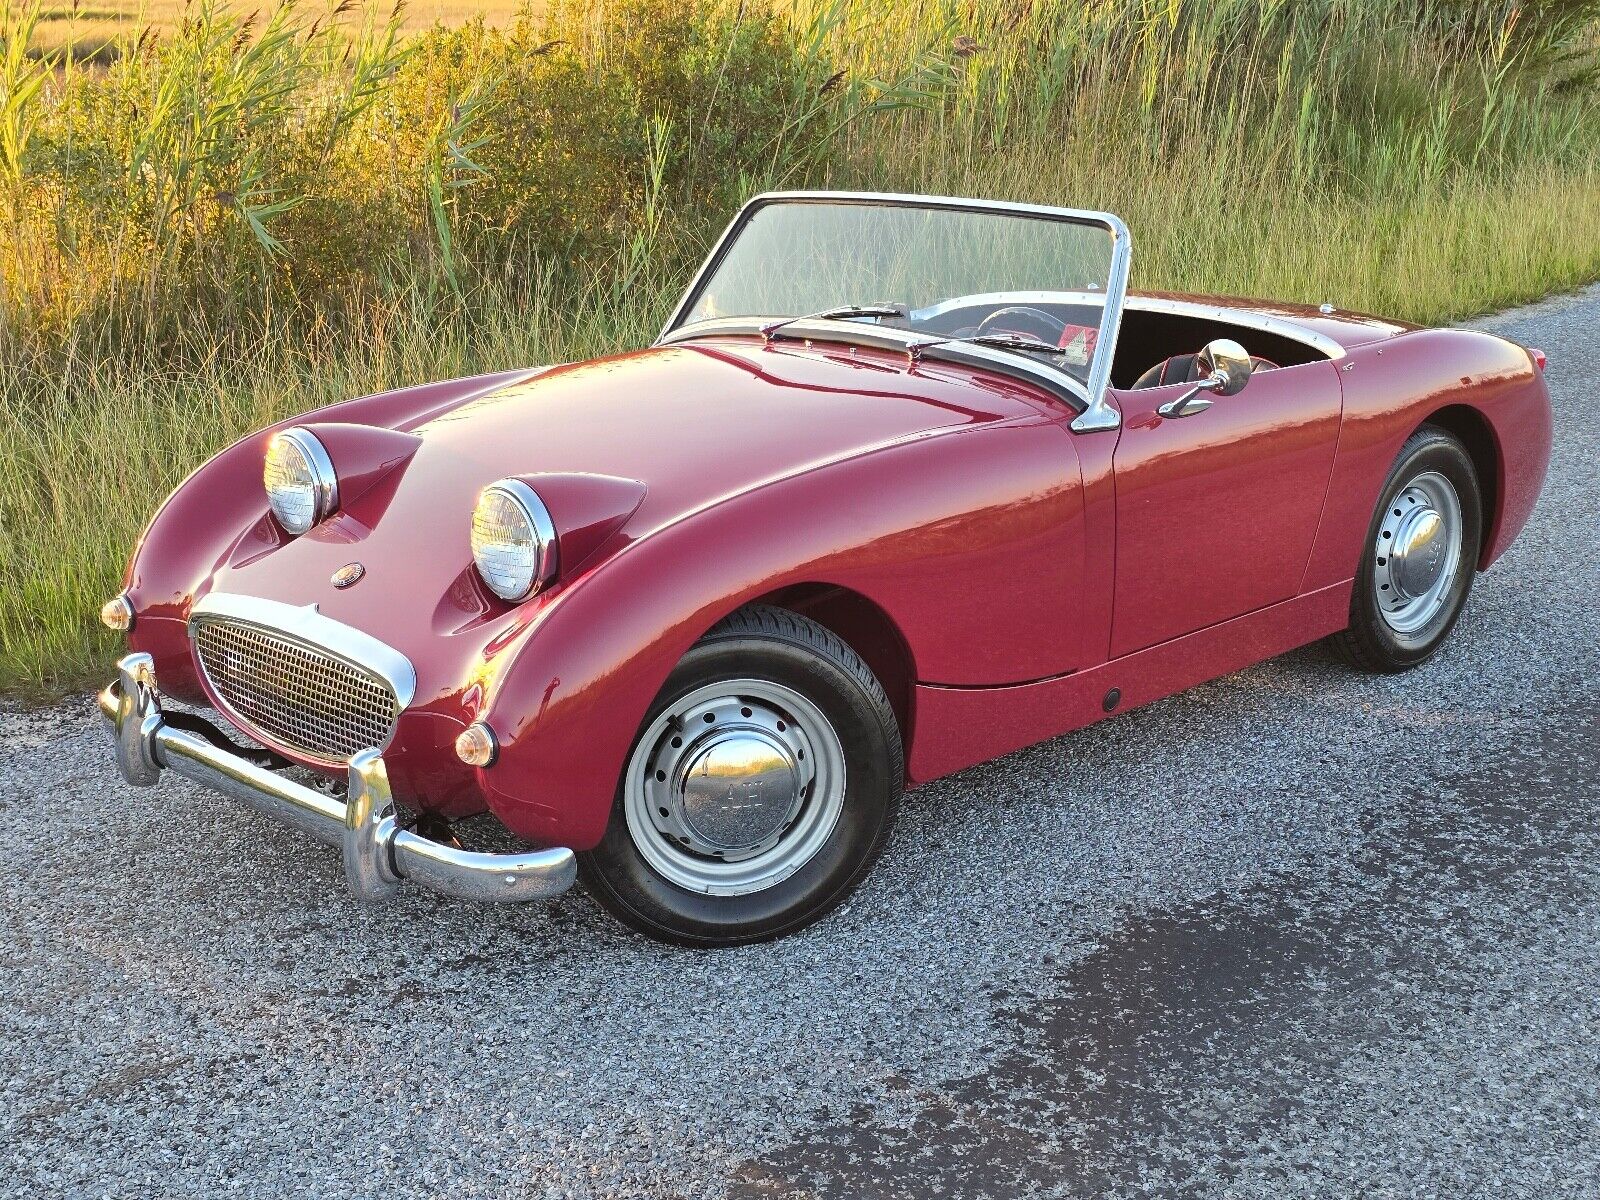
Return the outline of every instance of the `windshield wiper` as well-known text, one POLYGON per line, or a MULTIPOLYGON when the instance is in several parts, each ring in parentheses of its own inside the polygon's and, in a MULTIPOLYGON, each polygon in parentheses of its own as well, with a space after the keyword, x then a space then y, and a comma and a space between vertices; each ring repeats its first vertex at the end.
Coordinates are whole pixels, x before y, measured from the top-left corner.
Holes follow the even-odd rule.
POLYGON ((844 305, 809 314, 787 318, 763 326, 760 331, 765 341, 770 344, 777 333, 789 325, 810 320, 844 320, 862 318, 905 318, 909 312, 908 306, 898 304, 881 303, 865 305, 844 305))
POLYGON ((1033 353, 1062 354, 1063 347, 1026 335, 995 333, 945 339, 945 341, 968 344, 976 344, 1033 353))
POLYGON ((1027 335, 997 333, 933 338, 912 343, 907 349, 915 362, 926 349, 944 345, 974 344, 1035 354, 1064 355, 1063 347, 1027 335))

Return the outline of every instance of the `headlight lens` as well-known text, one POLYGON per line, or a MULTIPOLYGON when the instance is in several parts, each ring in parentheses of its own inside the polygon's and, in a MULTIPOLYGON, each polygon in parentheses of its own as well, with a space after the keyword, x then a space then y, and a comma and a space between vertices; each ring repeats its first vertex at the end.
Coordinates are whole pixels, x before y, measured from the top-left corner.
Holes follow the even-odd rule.
POLYGON ((338 502, 337 482, 331 460, 319 440, 305 429, 291 429, 274 435, 268 445, 264 468, 264 485, 272 511, 285 530, 294 535, 303 534, 334 511, 338 502))
POLYGON ((482 490, 473 515, 471 545, 475 565, 488 588, 502 599, 515 602, 532 595, 554 578, 556 571, 556 532, 547 509, 534 491, 519 480, 503 480, 482 490))

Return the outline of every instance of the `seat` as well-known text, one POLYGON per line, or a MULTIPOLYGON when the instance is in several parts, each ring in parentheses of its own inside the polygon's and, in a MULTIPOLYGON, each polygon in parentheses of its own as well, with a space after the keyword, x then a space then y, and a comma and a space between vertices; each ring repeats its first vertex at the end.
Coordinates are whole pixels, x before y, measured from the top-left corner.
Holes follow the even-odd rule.
MULTIPOLYGON (((1199 352, 1172 356, 1152 366, 1135 381, 1131 390, 1138 390, 1182 383, 1195 383, 1204 376, 1199 364, 1199 352)), ((1252 355, 1251 362, 1253 372, 1277 368, 1278 364, 1252 355)))

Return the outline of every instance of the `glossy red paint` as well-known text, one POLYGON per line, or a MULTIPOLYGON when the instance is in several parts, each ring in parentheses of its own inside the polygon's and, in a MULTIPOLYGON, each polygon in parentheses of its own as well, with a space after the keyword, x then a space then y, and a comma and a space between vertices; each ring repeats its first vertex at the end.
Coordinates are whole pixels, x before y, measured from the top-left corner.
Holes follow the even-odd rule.
POLYGON ((1327 503, 1301 590, 1312 590, 1354 575, 1378 493, 1404 438, 1429 419, 1465 420, 1483 441, 1480 477, 1488 502, 1487 531, 1478 566, 1486 570, 1525 525, 1544 481, 1551 448, 1551 416, 1546 386, 1525 349, 1488 335, 1463 330, 1428 330, 1353 350, 1341 364, 1344 409, 1336 460, 1327 503))
POLYGON ((709 508, 633 544, 546 611, 507 667, 484 716, 501 736, 501 761, 483 774, 493 808, 513 829, 560 831, 575 844, 590 845, 603 832, 618 774, 647 706, 678 659, 718 619, 756 597, 802 583, 823 583, 863 597, 892 617, 905 639, 916 678, 971 683, 1074 670, 1096 655, 1071 609, 1083 554, 1079 487, 1072 468, 1073 440, 1059 421, 1039 415, 915 439, 794 476, 709 508), (1012 585, 997 593, 999 577, 1012 585))
POLYGON ((1339 370, 1330 361, 1258 372, 1240 394, 1220 399, 1208 410, 1180 419, 1163 419, 1155 410, 1186 391, 1184 383, 1119 394, 1125 424, 1115 455, 1117 551, 1111 655, 1122 656, 1298 595, 1322 512, 1340 426, 1339 370))
POLYGON ((192 602, 213 589, 306 605, 390 643, 413 661, 419 689, 384 757, 400 797, 453 818, 488 807, 515 833, 534 842, 588 849, 604 832, 620 770, 645 711, 678 658, 719 618, 754 599, 796 597, 847 637, 872 633, 866 656, 896 676, 910 778, 920 782, 1101 718, 1106 690, 1120 689, 1120 711, 1338 630, 1347 620, 1350 583, 1379 486, 1404 437, 1429 417, 1466 428, 1492 484, 1487 566, 1527 520, 1549 455, 1549 400, 1527 351, 1479 333, 1417 331, 1376 320, 1271 305, 1271 313, 1346 348, 1334 359, 1264 373, 1205 413, 1171 422, 1152 413, 1175 389, 1114 394, 1122 431, 1073 434, 1065 404, 1007 375, 861 347, 722 336, 539 372, 512 372, 363 398, 285 424, 312 425, 341 472, 341 510, 304 537, 286 538, 269 515, 259 480, 268 429, 229 448, 195 473, 155 517, 126 577, 138 618, 129 642, 153 654, 163 687, 183 699, 204 700, 184 628, 192 602), (530 482, 559 527, 561 572, 554 586, 526 603, 509 606, 486 591, 471 563, 467 532, 477 491, 508 475, 530 482), (469 769, 454 756, 454 737, 475 718, 495 728, 501 753, 491 768, 469 769), (352 587, 335 589, 332 573, 357 560, 367 571, 352 587))
POLYGON ((339 482, 339 510, 344 513, 355 511, 369 512, 375 519, 403 477, 405 468, 423 442, 417 434, 345 422, 309 422, 299 425, 317 438, 329 455, 339 482), (375 489, 383 490, 380 500, 368 500, 375 489))
POLYGON ((1352 584, 1348 581, 1256 611, 1069 676, 1018 686, 987 689, 957 689, 923 686, 917 689, 919 736, 906 763, 909 777, 925 782, 1176 693, 1335 633, 1347 625, 1352 584), (1116 703, 1107 707, 1113 689, 1117 690, 1116 703))

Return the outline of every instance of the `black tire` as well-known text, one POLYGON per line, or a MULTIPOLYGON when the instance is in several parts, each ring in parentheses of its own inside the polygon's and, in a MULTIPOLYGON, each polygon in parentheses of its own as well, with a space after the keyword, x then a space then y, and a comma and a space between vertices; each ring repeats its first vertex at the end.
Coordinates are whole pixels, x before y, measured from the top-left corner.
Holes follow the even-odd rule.
POLYGON ((1475 468, 1466 450, 1452 434, 1425 424, 1407 439, 1387 477, 1366 536, 1352 594, 1349 627, 1331 639, 1333 646, 1352 666, 1378 673, 1397 673, 1424 663, 1438 651, 1458 620, 1470 592, 1481 547, 1483 516, 1481 494, 1475 468), (1378 598, 1379 542, 1385 517, 1409 484, 1430 471, 1441 475, 1452 485, 1461 509, 1461 549, 1459 566, 1437 612, 1415 631, 1401 632, 1392 627, 1380 611, 1378 598))
POLYGON ((897 722, 882 686, 860 657, 834 634, 814 622, 786 610, 753 605, 736 612, 711 629, 678 663, 646 716, 634 745, 671 704, 712 682, 744 678, 767 680, 800 693, 821 711, 838 736, 845 767, 844 804, 831 833, 815 854, 788 877, 762 890, 739 895, 708 895, 679 886, 658 872, 639 851, 624 814, 626 771, 619 783, 607 832, 598 847, 579 856, 580 869, 591 893, 620 920, 650 937, 692 946, 723 946, 771 939, 814 922, 842 902, 859 883, 883 849, 896 813, 903 785, 902 746, 897 722))

